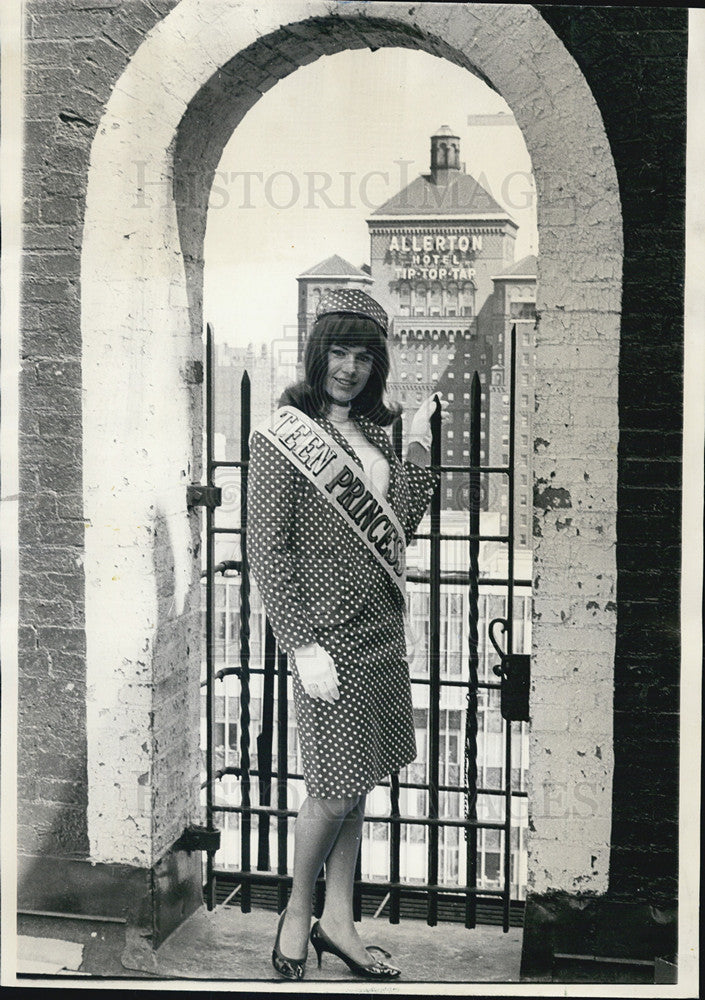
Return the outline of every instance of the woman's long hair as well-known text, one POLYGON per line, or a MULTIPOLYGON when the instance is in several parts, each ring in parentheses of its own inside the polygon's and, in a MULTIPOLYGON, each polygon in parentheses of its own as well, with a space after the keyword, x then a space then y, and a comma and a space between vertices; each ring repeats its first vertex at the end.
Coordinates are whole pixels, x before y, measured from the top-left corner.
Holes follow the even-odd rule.
POLYGON ((333 398, 324 390, 328 369, 328 352, 333 343, 345 347, 363 347, 371 353, 373 360, 372 368, 366 385, 351 402, 350 416, 364 415, 378 425, 388 426, 401 414, 401 406, 388 407, 383 400, 390 368, 390 362, 387 341, 379 326, 372 320, 362 316, 339 313, 327 313, 316 321, 306 344, 304 356, 305 376, 303 380, 288 387, 282 395, 278 405, 291 405, 314 417, 326 416, 333 398))

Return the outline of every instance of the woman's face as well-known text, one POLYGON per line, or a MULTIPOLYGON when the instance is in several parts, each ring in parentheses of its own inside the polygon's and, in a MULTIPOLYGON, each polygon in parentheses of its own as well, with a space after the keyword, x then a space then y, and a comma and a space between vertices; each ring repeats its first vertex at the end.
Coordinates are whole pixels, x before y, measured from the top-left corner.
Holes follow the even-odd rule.
POLYGON ((344 405, 348 403, 363 390, 368 380, 373 367, 373 355, 367 348, 334 344, 330 346, 327 356, 328 364, 325 389, 335 402, 344 405))

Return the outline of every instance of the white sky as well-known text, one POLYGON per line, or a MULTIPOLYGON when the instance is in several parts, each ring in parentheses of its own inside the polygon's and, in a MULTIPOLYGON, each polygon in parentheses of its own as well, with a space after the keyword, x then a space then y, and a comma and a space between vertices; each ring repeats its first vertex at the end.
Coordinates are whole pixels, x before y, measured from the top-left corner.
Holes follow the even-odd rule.
POLYGON ((366 220, 376 208, 421 173, 430 170, 430 136, 444 123, 461 137, 461 161, 519 224, 515 259, 537 251, 536 211, 530 159, 521 133, 505 101, 475 76, 443 59, 412 50, 383 48, 377 51, 356 50, 323 57, 286 78, 265 94, 238 126, 223 153, 212 191, 205 245, 204 319, 214 324, 216 339, 237 346, 268 341, 296 332, 297 275, 335 252, 356 265, 369 262, 369 238, 366 220), (469 117, 502 113, 509 117, 498 124, 468 123, 469 117), (244 171, 262 175, 250 177, 248 199, 244 171))

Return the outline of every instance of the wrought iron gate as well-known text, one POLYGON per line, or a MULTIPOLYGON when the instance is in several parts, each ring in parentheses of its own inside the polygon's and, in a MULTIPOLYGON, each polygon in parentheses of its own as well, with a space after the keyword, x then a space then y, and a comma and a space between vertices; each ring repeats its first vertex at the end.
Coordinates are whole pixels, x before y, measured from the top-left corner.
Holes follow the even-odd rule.
MULTIPOLYGON (((392 774, 389 781, 389 814, 365 816, 366 823, 388 825, 388 879, 363 881, 358 857, 354 902, 356 918, 361 915, 363 898, 374 898, 378 914, 386 907, 391 924, 422 900, 428 925, 439 921, 439 901, 460 900, 465 927, 476 926, 479 900, 501 901, 502 928, 508 930, 516 909, 511 894, 512 804, 527 794, 513 778, 512 761, 513 741, 512 722, 528 718, 528 654, 515 651, 515 588, 530 593, 531 580, 515 580, 514 504, 516 327, 511 331, 509 377, 509 462, 494 467, 480 464, 481 383, 475 372, 470 393, 470 458, 467 466, 444 466, 441 462, 440 409, 432 420, 431 464, 445 473, 463 473, 469 477, 468 530, 463 534, 444 535, 441 530, 441 488, 437 489, 430 506, 430 531, 415 538, 428 544, 428 565, 408 574, 409 585, 418 584, 428 592, 428 675, 412 677, 412 684, 428 688, 428 765, 423 782, 392 774), (441 676, 441 590, 451 584, 467 587, 468 631, 467 676, 459 680, 441 676), (466 691, 465 762, 464 783, 448 781, 450 768, 440 767, 441 731, 441 691, 454 686, 466 691), (483 788, 478 782, 478 710, 481 699, 501 696, 504 786, 483 788), (481 477, 504 476, 507 489, 507 532, 480 534, 481 477), (465 885, 451 884, 439 878, 439 832, 452 829, 465 830, 465 885), (480 594, 484 587, 504 590, 504 612, 489 624, 489 636, 500 658, 491 679, 479 672, 481 647, 487 668, 487 645, 480 631, 480 594), (478 877, 478 835, 481 830, 496 831, 501 841, 503 870, 500 888, 483 888, 478 877), (402 870, 402 832, 405 827, 426 829, 426 879, 411 882, 402 870), (479 561, 481 541, 506 545, 506 575, 481 575, 479 561), (442 569, 442 544, 449 539, 467 543, 467 569, 451 572, 442 569), (442 815, 440 795, 464 791, 465 816, 442 815), (401 809, 402 789, 420 793, 427 804, 424 814, 404 815, 401 809), (479 816, 478 799, 489 795, 503 806, 503 814, 494 821, 479 816), (500 647, 494 630, 503 630, 505 650, 500 647)), ((289 800, 289 787, 303 777, 289 766, 289 672, 286 653, 278 649, 268 620, 264 622, 264 641, 255 662, 251 650, 251 588, 247 557, 246 512, 250 425, 250 380, 247 371, 242 374, 240 408, 240 457, 236 460, 215 460, 214 348, 212 327, 208 324, 206 339, 206 424, 205 487, 195 488, 196 502, 205 506, 205 692, 205 804, 205 819, 208 830, 216 830, 216 818, 239 817, 239 856, 236 870, 216 869, 216 851, 207 852, 204 892, 209 909, 237 895, 242 911, 250 911, 254 890, 275 886, 278 910, 286 905, 288 886, 289 821, 297 815, 289 800), (219 575, 236 574, 240 599, 232 620, 238 621, 237 662, 218 665, 216 645, 216 594, 219 575), (239 718, 228 726, 238 737, 230 746, 237 763, 216 766, 216 706, 219 688, 230 675, 238 679, 239 718), (223 469, 235 473, 240 512, 239 524, 216 522, 223 491, 217 481, 223 469), (256 766, 252 764, 251 686, 257 680, 260 730, 256 737, 256 766), (227 776, 236 777, 239 802, 216 802, 216 791, 227 776), (237 557, 216 562, 216 542, 226 537, 240 545, 237 557), (270 857, 271 821, 276 823, 276 865, 270 857), (256 866, 252 864, 253 819, 257 826, 256 866), (273 780, 277 791, 272 804, 273 780)), ((392 434, 397 454, 401 454, 401 427, 398 421, 392 434)), ((317 910, 322 904, 323 884, 319 879, 317 910)), ((223 721, 223 745, 228 742, 223 721)))

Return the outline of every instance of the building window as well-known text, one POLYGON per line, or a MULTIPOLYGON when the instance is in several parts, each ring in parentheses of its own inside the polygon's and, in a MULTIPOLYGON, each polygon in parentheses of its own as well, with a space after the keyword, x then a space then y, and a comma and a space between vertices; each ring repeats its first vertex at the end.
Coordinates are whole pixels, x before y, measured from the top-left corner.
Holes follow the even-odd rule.
POLYGON ((464 371, 464 380, 470 380, 471 376, 471 373, 466 371, 465 373, 464 371))
POLYGON ((464 430, 463 433, 463 438, 465 439, 469 439, 469 432, 468 430, 464 430))
POLYGON ((484 882, 495 883, 499 884, 501 876, 501 869, 500 860, 501 856, 499 852, 486 852, 480 856, 484 858, 484 882))
POLYGON ((453 439, 454 435, 454 431, 452 429, 447 431, 447 435, 448 439, 453 439))
POLYGON ((525 346, 530 346, 530 340, 531 340, 529 331, 524 331, 522 335, 522 344, 525 346))
POLYGON ((463 396, 464 401, 468 401, 470 398, 470 394, 464 391, 463 396))
POLYGON ((527 503, 527 498, 526 494, 521 494, 520 501, 520 505, 524 507, 526 507, 527 503))
POLYGON ((512 302, 510 305, 510 317, 513 319, 535 319, 536 315, 535 302, 512 302))
POLYGON ((454 394, 453 392, 449 392, 447 395, 447 397, 450 402, 454 401, 454 394))
POLYGON ((522 404, 524 406, 528 406, 528 395, 524 394, 521 398, 522 404))
POLYGON ((469 451, 468 449, 464 449, 462 453, 465 458, 469 457, 469 451))
POLYGON ((521 533, 523 534, 520 534, 520 544, 525 547, 527 544, 527 536, 525 533, 521 533))
POLYGON ((454 373, 451 371, 450 370, 447 374, 447 375, 449 379, 453 379, 454 377, 454 373))

